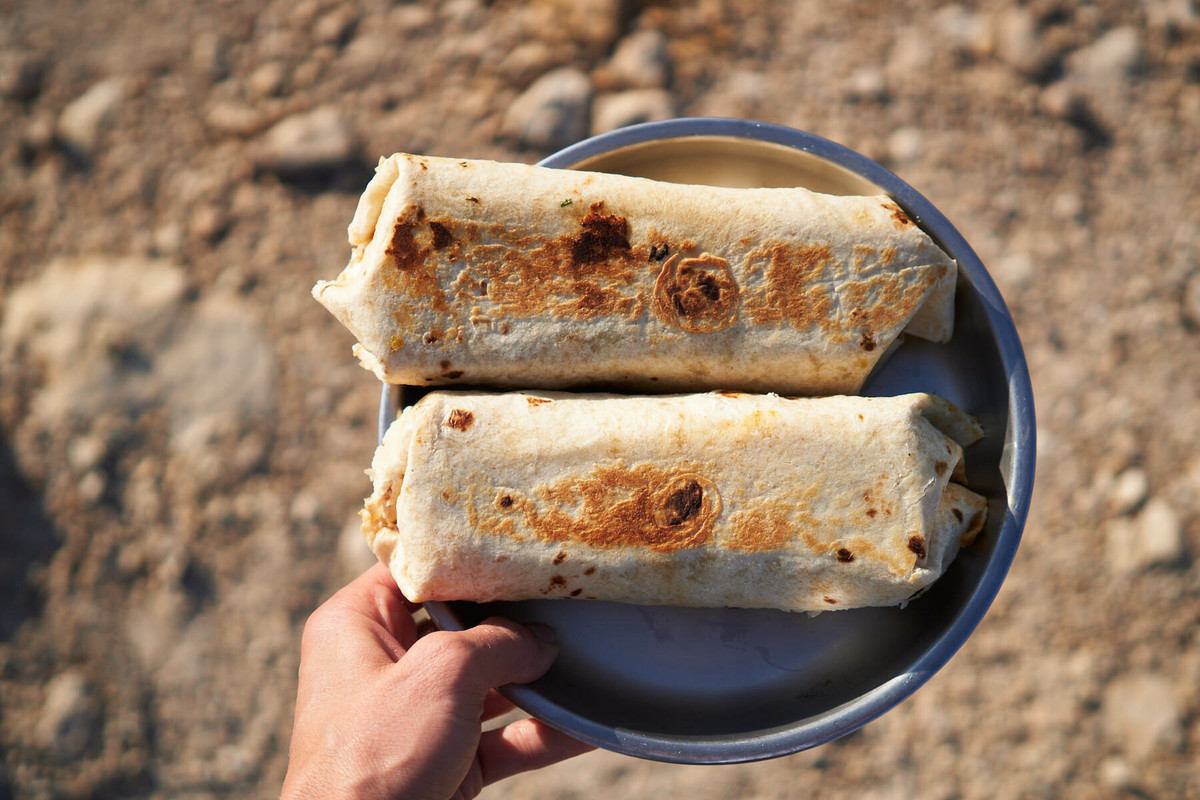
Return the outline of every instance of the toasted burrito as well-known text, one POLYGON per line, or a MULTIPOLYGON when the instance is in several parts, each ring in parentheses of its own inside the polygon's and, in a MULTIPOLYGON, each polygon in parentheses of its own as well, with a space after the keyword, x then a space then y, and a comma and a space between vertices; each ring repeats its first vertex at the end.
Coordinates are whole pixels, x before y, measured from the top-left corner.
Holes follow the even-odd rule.
POLYGON ((636 391, 695 391, 725 387, 808 395, 854 393, 902 332, 942 343, 953 333, 956 265, 888 196, 850 197, 823 195, 800 188, 738 189, 674 184, 616 175, 400 154, 381 160, 348 229, 353 256, 337 279, 316 284, 312 293, 359 340, 354 352, 384 382, 426 386, 459 383, 516 388, 566 388, 598 383, 636 391))
POLYGON ((491 393, 444 390, 432 392, 403 412, 389 428, 372 461, 373 492, 362 512, 364 535, 406 596, 415 601, 587 598, 630 603, 816 611, 902 604, 939 577, 964 543, 969 543, 985 522, 986 500, 962 485, 962 447, 982 435, 974 421, 946 401, 924 393, 885 398, 838 397, 803 399, 733 393, 651 396, 525 392, 491 393))

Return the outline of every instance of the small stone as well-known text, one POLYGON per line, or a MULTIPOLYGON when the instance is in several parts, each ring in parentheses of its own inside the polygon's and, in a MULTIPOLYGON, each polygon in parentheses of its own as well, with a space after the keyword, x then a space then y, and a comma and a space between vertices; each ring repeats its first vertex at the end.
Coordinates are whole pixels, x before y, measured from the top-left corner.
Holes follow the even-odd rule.
POLYGON ((436 12, 431 8, 425 5, 411 4, 401 4, 392 9, 389 13, 388 22, 389 26, 407 32, 414 32, 425 28, 437 21, 436 12))
POLYGON ((1163 499, 1153 498, 1147 502, 1137 519, 1141 556, 1146 566, 1175 564, 1184 556, 1184 544, 1181 521, 1175 509, 1163 499))
POLYGON ((675 115, 674 102, 669 92, 659 89, 635 89, 618 93, 603 95, 596 99, 593 109, 592 135, 631 125, 651 121, 669 119, 675 115))
POLYGON ((521 146, 541 150, 557 150, 585 137, 588 130, 588 117, 592 96, 592 86, 587 76, 576 68, 566 67, 554 70, 541 76, 513 101, 506 113, 501 128, 501 135, 515 139, 521 146))
POLYGON ((59 143, 77 157, 89 160, 95 157, 101 136, 108 127, 114 112, 125 94, 125 82, 119 78, 109 78, 95 84, 64 108, 57 121, 55 134, 59 143))
POLYGON ((259 142, 255 158, 256 167, 288 177, 300 177, 326 171, 353 162, 357 154, 358 144, 355 136, 339 112, 334 108, 326 106, 285 118, 268 130, 259 142))
POLYGON ((55 126, 55 119, 52 114, 43 111, 30 114, 22 131, 20 143, 25 153, 30 155, 48 150, 54 144, 55 126))
POLYGON ((1187 280, 1184 293, 1184 313, 1188 321, 1194 326, 1200 328, 1200 270, 1196 270, 1187 280))
POLYGON ((96 701, 84 676, 74 669, 69 669, 53 677, 48 684, 40 715, 34 726, 33 735, 35 744, 61 761, 73 761, 83 756, 96 742, 98 738, 100 723, 96 701))
POLYGON ((1028 9, 1013 7, 1001 11, 993 20, 992 37, 996 55, 999 60, 1028 77, 1037 78, 1045 73, 1053 63, 1056 57, 1044 40, 1038 20, 1028 9))
POLYGON ((439 9, 443 17, 452 25, 460 28, 473 26, 483 11, 480 0, 447 0, 439 5, 439 9))
POLYGON ((289 513, 293 521, 300 522, 313 522, 317 520, 320 510, 320 499, 314 492, 301 490, 294 495, 289 509, 289 513))
POLYGON ((1127 26, 1114 29, 1091 44, 1076 51, 1067 58, 1066 65, 1071 76, 1086 83, 1101 86, 1124 80, 1136 72, 1141 65, 1144 55, 1138 31, 1132 27, 1127 26))
POLYGON ((552 64, 554 57, 554 50, 546 43, 536 40, 531 40, 519 43, 505 55, 496 68, 499 75, 506 80, 516 84, 524 84, 532 80, 535 76, 545 72, 552 64))
POLYGON ((896 164, 907 164, 915 161, 922 155, 924 144, 922 132, 917 128, 906 126, 897 129, 887 138, 886 147, 889 159, 896 164))
POLYGON ((71 467, 80 472, 85 472, 100 464, 107 454, 108 444, 102 436, 95 434, 91 434, 73 438, 68 444, 67 453, 67 460, 71 467))
POLYGON ((107 486, 107 481, 103 473, 97 469, 92 469, 83 476, 78 485, 79 496, 87 503, 94 504, 102 498, 107 486))
POLYGON ((0 52, 0 96, 8 97, 15 100, 28 101, 35 99, 41 92, 44 79, 47 69, 47 59, 35 53, 15 51, 0 52))
POLYGON ((990 47, 990 38, 986 20, 977 12, 958 4, 951 4, 939 8, 933 15, 932 19, 934 27, 957 50, 979 56, 987 52, 990 47))
POLYGON ((1101 762, 1099 769, 1099 776, 1102 783, 1110 788, 1118 790, 1130 790, 1136 787, 1136 773, 1125 759, 1118 757, 1110 757, 1101 762))
POLYGON ((1146 14, 1148 23, 1153 27, 1160 28, 1169 33, 1173 33, 1193 27, 1200 21, 1200 4, 1195 0, 1156 0, 1146 4, 1146 14))
POLYGON ((1063 220, 1083 221, 1085 217, 1085 207, 1083 199, 1077 194, 1073 192, 1064 192, 1055 196, 1051 205, 1051 211, 1056 218, 1063 220))
POLYGON ((229 100, 217 100, 208 110, 205 116, 205 121, 211 129, 220 133, 238 136, 249 136, 261 131, 267 121, 261 112, 254 107, 241 101, 229 100))
POLYGON ((1083 94, 1075 83, 1066 81, 1058 81, 1048 86, 1041 91, 1038 97, 1038 105, 1046 113, 1054 117, 1067 120, 1079 118, 1087 112, 1087 103, 1083 94))
POLYGON ((1149 481, 1144 471, 1135 466, 1125 470, 1114 479, 1108 494, 1108 504, 1113 513, 1120 514, 1126 514, 1134 511, 1145 503, 1149 492, 1149 481))
POLYGON ((246 86, 249 94, 254 97, 261 98, 276 96, 281 92, 287 79, 287 67, 282 61, 269 61, 255 68, 246 79, 246 86))
POLYGON ((167 222, 154 229, 151 239, 151 246, 154 254, 161 256, 174 256, 179 253, 184 243, 183 228, 178 222, 167 222))
POLYGON ((210 31, 202 31, 195 36, 192 45, 191 56, 193 66, 212 80, 219 81, 227 77, 230 71, 229 42, 218 34, 210 31))
POLYGON ((671 68, 665 35, 654 29, 643 29, 631 33, 620 40, 602 72, 606 80, 606 88, 630 88, 661 89, 668 85, 671 75, 671 68))
POLYGON ((349 7, 340 6, 318 18, 312 29, 313 40, 317 43, 338 46, 343 46, 348 42, 358 21, 357 17, 349 7))
POLYGON ((999 281, 1010 286, 1018 286, 1025 283, 1033 277, 1035 270, 1034 260, 1027 253, 1019 252, 1007 255, 998 259, 990 266, 990 270, 994 273, 999 281))
POLYGON ((1123 574, 1132 574, 1160 565, 1172 565, 1181 561, 1184 555, 1184 547, 1181 524, 1177 512, 1162 498, 1151 498, 1135 518, 1118 517, 1108 520, 1105 526, 1108 558, 1109 562, 1116 571, 1123 574))
POLYGON ((1142 763, 1157 750, 1177 750, 1182 746, 1184 733, 1180 705, 1174 696, 1170 681, 1165 677, 1156 673, 1147 672, 1120 676, 1110 682, 1104 692, 1102 708, 1104 730, 1109 740, 1119 748, 1134 765, 1142 763))
POLYGON ((855 71, 850 77, 848 83, 848 96, 852 101, 861 102, 876 102, 884 100, 887 94, 887 86, 886 79, 882 70, 871 67, 864 67, 855 71))
POLYGON ((194 238, 206 242, 213 242, 217 240, 227 231, 230 224, 230 220, 225 210, 217 205, 201 205, 192 211, 189 220, 189 233, 194 238))

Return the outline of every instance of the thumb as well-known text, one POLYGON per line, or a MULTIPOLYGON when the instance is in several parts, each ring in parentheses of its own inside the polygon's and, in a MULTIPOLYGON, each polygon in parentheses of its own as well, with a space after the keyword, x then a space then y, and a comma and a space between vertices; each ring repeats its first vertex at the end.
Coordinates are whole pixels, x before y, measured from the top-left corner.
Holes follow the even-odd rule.
POLYGON ((528 683, 544 674, 557 654, 553 631, 547 626, 535 624, 528 627, 500 617, 493 617, 468 630, 459 632, 434 632, 418 640, 404 660, 415 666, 419 665, 433 674, 438 683, 460 697, 482 700, 492 688, 512 683, 528 683))

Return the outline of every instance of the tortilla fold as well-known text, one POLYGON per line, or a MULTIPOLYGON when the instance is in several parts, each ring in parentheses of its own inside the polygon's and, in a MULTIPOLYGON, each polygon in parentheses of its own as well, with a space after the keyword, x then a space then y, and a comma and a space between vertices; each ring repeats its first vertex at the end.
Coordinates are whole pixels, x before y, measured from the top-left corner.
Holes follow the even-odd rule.
POLYGON ((503 163, 398 154, 381 160, 349 227, 351 262, 335 280, 318 282, 312 293, 359 340, 354 352, 384 382, 426 386, 465 383, 501 388, 565 388, 603 383, 627 391, 699 391, 720 387, 810 395, 854 393, 902 332, 941 342, 953 333, 956 265, 888 196, 848 197, 817 194, 801 188, 738 189, 665 183, 640 178, 503 163))
POLYGON ((384 436, 372 462, 373 493, 362 512, 364 535, 409 599, 490 601, 573 597, 642 604, 779 608, 795 612, 900 605, 933 582, 985 523, 986 500, 952 480, 961 473, 962 447, 982 434, 976 423, 945 400, 922 393, 889 398, 840 397, 796 399, 731 392, 647 397, 561 393, 434 391, 403 412, 384 436))

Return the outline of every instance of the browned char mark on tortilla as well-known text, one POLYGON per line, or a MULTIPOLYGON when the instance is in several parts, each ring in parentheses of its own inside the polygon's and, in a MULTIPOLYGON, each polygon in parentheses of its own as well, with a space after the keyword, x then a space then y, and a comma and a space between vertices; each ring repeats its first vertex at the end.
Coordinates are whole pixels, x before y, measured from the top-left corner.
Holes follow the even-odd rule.
POLYGON ((626 253, 631 250, 628 238, 628 223, 625 217, 604 213, 604 202, 598 202, 591 204, 589 212, 581 221, 580 230, 571 243, 571 258, 575 264, 588 264, 607 260, 616 255, 626 253))
POLYGON ((725 259, 705 253, 698 257, 683 259, 677 254, 668 259, 656 279, 654 290, 654 313, 661 321, 689 332, 714 332, 732 326, 737 319, 740 292, 729 265, 725 259))
POLYGON ((926 550, 924 538, 920 535, 913 535, 908 540, 907 545, 909 550, 915 554, 918 560, 926 558, 926 550))
POLYGON ((535 492, 541 502, 523 505, 526 527, 543 541, 579 541, 596 548, 638 546, 661 552, 669 552, 706 545, 712 538, 714 521, 722 509, 719 493, 710 481, 697 473, 645 464, 630 466, 619 461, 594 466, 587 475, 563 477, 540 487, 535 492))
POLYGON ((474 421, 474 416, 471 411, 460 409, 453 409, 450 413, 446 421, 446 426, 457 430, 464 431, 470 428, 474 421))
POLYGON ((884 210, 889 212, 895 226, 899 229, 903 229, 914 224, 907 215, 895 202, 885 201, 881 205, 884 210))
POLYGON ((797 329, 816 327, 828 331, 837 330, 837 321, 833 311, 830 283, 835 277, 833 255, 827 245, 797 245, 777 243, 754 250, 747 254, 748 269, 754 269, 766 261, 763 284, 752 292, 748 292, 744 302, 746 312, 755 324, 786 323, 797 329))

